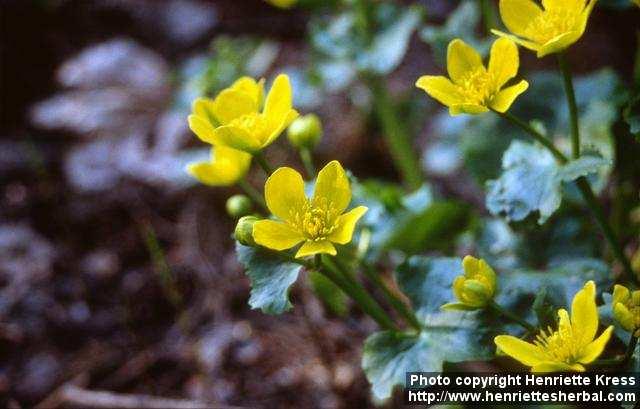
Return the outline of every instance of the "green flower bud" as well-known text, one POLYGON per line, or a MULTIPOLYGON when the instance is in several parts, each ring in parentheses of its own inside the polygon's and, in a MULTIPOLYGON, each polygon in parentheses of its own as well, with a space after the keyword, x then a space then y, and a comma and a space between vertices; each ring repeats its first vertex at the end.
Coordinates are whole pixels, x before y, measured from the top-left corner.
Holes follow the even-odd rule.
POLYGON ((288 139, 292 145, 299 149, 305 148, 306 149, 313 149, 321 139, 323 131, 321 122, 317 115, 312 113, 299 117, 291 123, 288 129, 288 139))
POLYGON ((238 218, 250 214, 252 210, 252 203, 250 199, 245 195, 241 194, 237 194, 232 196, 227 200, 226 205, 226 209, 228 214, 233 218, 238 218))
POLYGON ((257 246, 253 237, 253 226, 255 222, 259 220, 259 218, 255 216, 244 216, 239 219, 236 225, 234 233, 234 238, 241 244, 248 246, 257 246))

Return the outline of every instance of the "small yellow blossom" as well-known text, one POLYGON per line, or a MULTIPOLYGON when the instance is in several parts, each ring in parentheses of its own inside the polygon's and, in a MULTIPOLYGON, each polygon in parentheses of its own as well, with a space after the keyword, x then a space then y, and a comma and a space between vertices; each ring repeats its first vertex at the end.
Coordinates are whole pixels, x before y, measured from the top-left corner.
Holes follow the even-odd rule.
POLYGON ((285 9, 290 8, 297 3, 297 0, 264 0, 268 3, 276 7, 285 9))
POLYGON ((256 243, 268 248, 279 251, 289 249, 303 242, 295 257, 298 258, 323 253, 335 255, 336 251, 333 243, 346 244, 351 241, 356 223, 368 209, 362 205, 344 213, 351 200, 351 188, 344 170, 338 161, 332 161, 319 172, 315 185, 313 198, 307 198, 304 191, 304 182, 301 175, 293 169, 286 167, 279 168, 267 180, 265 186, 265 197, 268 208, 279 220, 262 220, 254 223, 253 234, 256 243))
POLYGON ((640 337, 640 290, 636 290, 632 292, 626 287, 619 285, 615 285, 612 298, 612 305, 614 318, 625 330, 631 333, 636 337, 640 337))
POLYGON ((211 149, 211 159, 207 161, 192 163, 187 166, 187 171, 195 178, 202 183, 211 186, 228 186, 233 185, 243 178, 249 169, 252 156, 246 153, 232 148, 224 146, 218 146, 211 149))
POLYGON ((640 0, 632 0, 634 4, 636 4, 639 8, 640 6, 640 0))
POLYGON ((496 30, 491 30, 494 34, 510 38, 519 44, 536 52, 539 58, 554 53, 560 52, 579 40, 585 31, 588 19, 597 0, 542 0, 542 8, 532 0, 500 0, 499 7, 502 20, 504 24, 513 35, 496 30))
POLYGON ((504 88, 505 84, 517 74, 519 63, 518 49, 514 42, 506 38, 496 40, 492 45, 488 67, 484 66, 480 54, 462 40, 456 39, 449 44, 447 54, 447 69, 450 79, 443 76, 423 76, 418 79, 416 86, 424 90, 432 97, 448 107, 451 115, 457 115, 462 113, 473 114, 478 114, 486 112, 490 109, 500 112, 506 112, 518 96, 528 88, 528 83, 523 80, 514 85, 504 88))
POLYGON ((257 82, 253 79, 248 77, 243 77, 238 80, 230 87, 219 93, 215 99, 199 98, 194 103, 192 113, 188 119, 191 130, 203 141, 217 146, 226 146, 253 154, 257 153, 272 143, 289 125, 299 115, 292 107, 292 91, 289 79, 286 75, 281 74, 275 80, 263 104, 263 81, 257 82))
POLYGON ((496 291, 496 275, 493 269, 482 259, 477 259, 471 256, 466 256, 463 260, 464 275, 459 276, 454 280, 452 288, 455 296, 459 302, 445 304, 441 308, 447 310, 470 310, 484 308, 488 303, 492 301, 496 291))
POLYGON ((591 363, 602 353, 611 336, 614 326, 609 326, 598 338, 594 338, 598 330, 599 320, 595 299, 597 293, 594 281, 590 281, 574 296, 571 308, 571 318, 565 309, 558 310, 559 321, 557 330, 548 329, 540 332, 532 343, 507 335, 496 336, 494 341, 500 350, 525 365, 532 367, 531 371, 536 373, 555 372, 585 371, 584 365, 591 363))

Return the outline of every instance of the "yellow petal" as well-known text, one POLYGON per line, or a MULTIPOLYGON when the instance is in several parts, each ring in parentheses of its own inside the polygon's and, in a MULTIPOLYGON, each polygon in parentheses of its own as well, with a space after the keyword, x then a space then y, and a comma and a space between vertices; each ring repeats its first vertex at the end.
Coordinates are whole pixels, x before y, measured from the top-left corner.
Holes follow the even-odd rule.
POLYGON ((470 278, 474 276, 478 273, 479 269, 479 262, 480 260, 472 256, 468 255, 463 258, 462 264, 465 278, 470 278))
POLYGON ((612 305, 614 305, 619 302, 626 302, 629 298, 631 294, 629 289, 624 286, 616 284, 613 291, 612 298, 612 305))
POLYGON ((266 140, 261 143, 263 148, 269 145, 274 142, 277 138, 300 114, 295 110, 291 109, 287 115, 287 116, 283 118, 281 123, 270 131, 270 133, 266 140))
POLYGON ((212 107, 213 114, 219 123, 223 125, 227 124, 231 121, 243 115, 254 113, 258 112, 258 106, 254 98, 244 92, 233 89, 226 89, 221 92, 218 95, 214 100, 212 107))
POLYGON ((344 212, 351 200, 351 190, 348 178, 343 168, 339 162, 335 160, 328 163, 318 174, 315 186, 313 200, 314 207, 329 208, 333 211, 336 217, 344 212))
POLYGON ((490 53, 489 67, 488 70, 495 90, 499 90, 505 83, 517 74, 519 65, 519 59, 517 45, 510 39, 505 37, 501 37, 493 43, 490 53))
POLYGON ((264 79, 257 82, 252 78, 247 76, 244 76, 235 81, 230 88, 235 90, 240 91, 250 96, 255 102, 258 109, 262 104, 264 96, 264 79))
POLYGON ((216 128, 213 132, 212 144, 226 146, 249 153, 255 153, 260 150, 261 146, 260 142, 256 139, 257 138, 241 128, 235 126, 227 125, 216 128))
POLYGON ((536 373, 562 372, 584 372, 585 368, 580 364, 569 364, 562 362, 550 361, 546 361, 532 367, 531 372, 536 373))
POLYGON ((201 117, 206 120, 212 123, 213 126, 217 126, 219 125, 213 113, 214 101, 208 98, 198 98, 193 102, 192 107, 192 114, 201 117))
POLYGON ((292 90, 288 76, 284 74, 280 74, 276 78, 266 98, 264 113, 271 125, 273 130, 280 125, 285 118, 287 118, 292 108, 292 90))
POLYGON ((215 129, 211 123, 201 116, 191 114, 188 118, 189 128, 195 133, 198 138, 204 142, 211 144, 215 144, 218 142, 215 133, 215 129))
POLYGON ((359 206, 339 216, 336 222, 337 228, 329 235, 328 239, 332 242, 339 244, 348 244, 352 239, 353 234, 357 221, 367 212, 368 208, 364 206, 359 206))
POLYGON ((256 243, 262 246, 279 251, 290 249, 304 240, 304 237, 297 231, 285 223, 272 220, 260 220, 255 222, 253 228, 253 236, 256 243))
POLYGON ((488 284, 490 292, 492 297, 495 292, 497 287, 497 280, 495 271, 492 268, 484 259, 480 259, 478 265, 479 271, 488 284))
POLYGON ((421 76, 416 83, 416 86, 426 91, 428 95, 445 105, 450 106, 456 104, 460 104, 464 102, 464 100, 457 87, 447 78, 443 76, 421 76))
POLYGON ((546 357, 542 351, 535 345, 509 335, 501 335, 495 337, 494 342, 503 352, 527 366, 535 366, 545 361, 546 357))
POLYGON ((538 5, 531 0, 500 0, 499 5, 499 9, 502 20, 505 26, 513 33, 519 36, 526 37, 527 28, 532 20, 540 16, 543 12, 538 5))
POLYGON ((563 51, 565 49, 577 41, 582 34, 578 31, 570 31, 559 35, 550 40, 539 48, 537 51, 537 57, 541 58, 547 55, 563 51))
POLYGON ((587 345, 594 339, 598 326, 599 319, 595 301, 596 293, 595 283, 589 280, 582 289, 576 293, 573 299, 571 310, 571 320, 574 336, 579 345, 587 345))
POLYGON ((572 327, 568 312, 564 309, 559 309, 557 313, 558 315, 559 320, 558 325, 558 331, 561 333, 571 333, 572 329, 572 327))
POLYGON ((542 0, 542 3, 545 10, 555 9, 572 10, 582 11, 585 5, 585 0, 542 0))
POLYGON ((515 85, 506 88, 500 91, 494 96, 490 102, 491 108, 499 112, 503 113, 507 111, 513 103, 518 96, 528 89, 529 84, 526 80, 522 80, 515 85))
POLYGON ((211 160, 208 162, 200 162, 187 165, 187 170, 192 176, 202 183, 212 186, 229 186, 234 184, 244 176, 250 167, 251 155, 245 153, 234 149, 222 146, 211 149, 211 160))
POLYGON ((518 44, 526 48, 531 50, 536 51, 540 49, 541 45, 531 41, 517 37, 517 36, 502 32, 503 31, 493 29, 490 31, 494 34, 504 38, 508 38, 518 44))
POLYGON ((337 253, 335 248, 331 242, 327 240, 322 240, 320 241, 306 241, 301 247, 296 254, 294 258, 300 258, 317 254, 325 254, 336 255, 337 253))
POLYGON ((619 302, 613 304, 613 313, 615 320, 619 323, 621 327, 627 331, 632 332, 635 328, 635 317, 623 303, 619 302))
POLYGON ((463 301, 464 303, 465 297, 463 292, 464 288, 464 283, 467 279, 463 276, 457 276, 454 280, 452 284, 452 290, 455 296, 459 301, 463 301))
POLYGON ((599 337, 585 347, 582 351, 581 357, 577 361, 583 364, 588 364, 592 362, 601 355, 606 345, 610 339, 614 326, 609 326, 599 337))
POLYGON ((447 69, 450 77, 454 83, 458 82, 467 73, 480 67, 484 68, 482 63, 482 59, 480 55, 477 51, 460 39, 455 39, 449 43, 447 54, 447 69))
POLYGON ((464 103, 462 104, 451 105, 449 111, 451 116, 455 116, 461 114, 469 114, 473 115, 480 114, 490 111, 487 107, 483 105, 475 104, 464 103))
POLYGON ((285 167, 281 167, 274 172, 267 180, 265 184, 265 197, 268 208, 273 214, 282 220, 287 221, 291 220, 297 213, 301 213, 307 201, 304 191, 304 182, 300 173, 291 168, 285 167))

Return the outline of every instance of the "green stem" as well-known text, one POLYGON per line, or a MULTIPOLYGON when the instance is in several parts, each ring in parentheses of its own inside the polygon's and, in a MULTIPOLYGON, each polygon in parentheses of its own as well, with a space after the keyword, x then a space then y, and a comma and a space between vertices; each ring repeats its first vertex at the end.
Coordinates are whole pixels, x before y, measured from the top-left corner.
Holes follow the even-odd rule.
POLYGON ((542 145, 549 150, 559 163, 563 164, 567 162, 568 160, 565 155, 556 148, 551 141, 527 123, 511 114, 512 113, 505 112, 503 113, 495 111, 494 112, 503 118, 506 119, 516 126, 520 128, 526 132, 542 145))
POLYGON ((396 167, 399 171, 406 186, 411 189, 416 189, 422 184, 423 176, 419 161, 404 123, 400 119, 398 113, 394 104, 391 100, 383 78, 376 76, 368 76, 368 82, 373 92, 375 111, 387 144, 389 148, 396 167))
POLYGON ((309 177, 311 179, 315 178, 316 172, 311 153, 310 149, 306 148, 300 148, 299 152, 302 162, 305 168, 305 170, 309 177))
POLYGON ((580 157, 580 147, 579 122, 577 111, 577 107, 574 88, 572 78, 571 71, 565 57, 563 52, 557 54, 559 66, 562 73, 565 91, 569 108, 571 128, 572 154, 573 158, 576 159, 580 157))
POLYGON ((585 177, 581 177, 575 182, 588 206, 601 229, 616 258, 623 266, 624 272, 628 281, 634 283, 638 283, 638 279, 634 273, 630 263, 624 252, 623 248, 618 239, 612 227, 608 222, 604 213, 598 202, 597 198, 594 193, 589 183, 585 177))
POLYGON ((504 316, 513 322, 518 324, 524 328, 530 333, 537 333, 537 328, 527 322, 516 315, 509 311, 504 309, 492 300, 488 306, 496 312, 504 316))
POLYGON ((481 11, 482 13, 484 26, 486 34, 490 34, 492 29, 498 27, 496 13, 492 0, 481 0, 481 11))
POLYGON ((259 153, 254 154, 254 157, 267 176, 269 176, 273 173, 273 169, 267 161, 264 156, 262 152, 257 152, 259 153))
POLYGON ((370 316, 385 330, 397 330, 397 328, 391 319, 378 303, 369 295, 363 287, 356 282, 348 279, 346 274, 327 256, 321 256, 320 260, 323 268, 320 271, 335 284, 339 287, 354 300, 363 311, 370 316))
POLYGON ((244 179, 241 179, 238 183, 238 185, 253 202, 264 210, 269 215, 269 211, 266 205, 265 201, 260 193, 244 179))
POLYGON ((404 318, 407 323, 416 330, 421 331, 422 327, 413 310, 409 307, 398 297, 392 292, 373 268, 372 266, 367 263, 363 263, 364 271, 366 275, 382 292, 385 298, 398 313, 404 318))
MULTIPOLYGON (((633 282, 637 282, 629 261, 625 255, 622 247, 612 228, 606 219, 605 215, 588 181, 583 176, 575 182, 582 195, 614 253, 615 257, 623 266, 628 281, 633 282)), ((568 158, 557 149, 547 138, 525 122, 509 113, 495 113, 508 120, 525 131, 549 150, 560 164, 564 164, 568 162, 568 158)))

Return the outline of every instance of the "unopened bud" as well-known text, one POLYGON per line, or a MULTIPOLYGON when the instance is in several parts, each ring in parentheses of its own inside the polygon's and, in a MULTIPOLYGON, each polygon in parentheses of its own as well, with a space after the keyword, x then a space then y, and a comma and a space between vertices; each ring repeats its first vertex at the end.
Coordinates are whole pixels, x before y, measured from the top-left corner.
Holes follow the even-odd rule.
POLYGON ((239 219, 237 223, 235 228, 234 235, 235 239, 241 244, 248 246, 257 246, 253 237, 253 226, 255 222, 259 220, 259 218, 255 216, 244 216, 239 219))
POLYGON ((240 194, 231 196, 226 203, 226 209, 228 214, 233 218, 239 218, 247 215, 251 213, 252 209, 252 204, 250 199, 246 195, 240 194))
POLYGON ((317 115, 311 113, 297 118, 297 119, 292 122, 288 129, 288 138, 292 145, 299 149, 305 148, 306 149, 312 149, 317 145, 321 138, 323 133, 321 122, 317 115))

